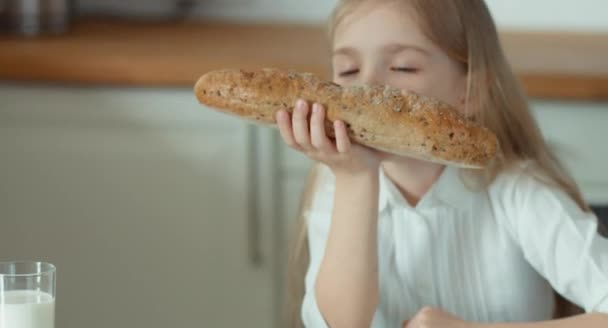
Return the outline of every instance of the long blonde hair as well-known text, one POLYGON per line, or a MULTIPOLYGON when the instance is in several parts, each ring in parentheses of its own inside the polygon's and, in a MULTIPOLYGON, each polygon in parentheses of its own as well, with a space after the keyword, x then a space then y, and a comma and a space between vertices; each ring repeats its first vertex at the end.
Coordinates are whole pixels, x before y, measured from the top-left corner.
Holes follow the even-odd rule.
MULTIPOLYGON (((501 149, 501 155, 495 163, 482 172, 486 184, 490 184, 499 173, 525 160, 533 162, 531 173, 546 183, 555 185, 563 190, 585 211, 590 211, 575 183, 546 144, 528 106, 527 99, 520 84, 509 66, 502 49, 495 24, 487 7, 483 0, 383 0, 402 2, 414 11, 420 27, 427 37, 453 59, 462 64, 468 75, 466 101, 467 115, 492 131, 497 135, 501 149)), ((304 292, 304 279, 309 261, 306 220, 303 214, 310 205, 319 165, 314 165, 308 178, 301 201, 295 233, 292 237, 292 242, 288 264, 286 311, 287 327, 301 327, 300 310, 304 292)), ((333 36, 335 29, 345 17, 361 4, 369 0, 340 0, 329 20, 329 40, 333 42, 333 36)), ((582 312, 578 308, 574 307, 557 294, 556 318, 582 312)))

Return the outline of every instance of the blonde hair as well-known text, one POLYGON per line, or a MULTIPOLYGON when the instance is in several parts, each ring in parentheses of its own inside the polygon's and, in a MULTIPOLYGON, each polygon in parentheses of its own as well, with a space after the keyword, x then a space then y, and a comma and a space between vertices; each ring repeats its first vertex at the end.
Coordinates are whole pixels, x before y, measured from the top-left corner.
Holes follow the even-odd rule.
MULTIPOLYGON (((529 172, 544 182, 556 186, 564 191, 585 211, 589 209, 575 183, 546 144, 538 127, 528 107, 527 98, 506 59, 499 41, 497 30, 484 0, 385 0, 384 2, 399 1, 413 9, 417 22, 425 35, 453 59, 461 64, 468 74, 466 100, 467 116, 494 131, 498 138, 501 148, 501 155, 495 163, 483 171, 483 178, 486 185, 491 183, 498 174, 524 161, 533 163, 529 172)), ((304 293, 304 279, 309 261, 306 220, 303 214, 310 205, 319 165, 314 165, 309 175, 300 206, 295 236, 293 236, 288 265, 286 312, 289 327, 302 327, 300 316, 301 303, 304 293)), ((340 0, 329 19, 329 38, 332 42, 335 29, 342 21, 348 15, 361 4, 371 0, 340 0)), ((556 318, 582 312, 578 309, 557 294, 556 318)))

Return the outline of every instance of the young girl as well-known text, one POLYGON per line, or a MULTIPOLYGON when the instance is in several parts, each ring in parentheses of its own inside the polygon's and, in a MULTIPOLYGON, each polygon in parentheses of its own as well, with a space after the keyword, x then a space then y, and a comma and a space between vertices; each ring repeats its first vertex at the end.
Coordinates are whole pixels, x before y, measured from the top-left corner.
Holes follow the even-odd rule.
POLYGON ((410 328, 521 327, 608 327, 608 241, 597 233, 598 221, 590 212, 574 183, 548 149, 529 111, 526 99, 502 52, 494 23, 483 0, 341 0, 331 20, 334 82, 342 85, 363 84, 385 84, 440 99, 457 107, 466 115, 495 132, 501 144, 501 156, 486 170, 465 170, 376 151, 349 142, 344 122, 334 122, 335 140, 328 139, 324 131, 324 107, 298 100, 292 116, 284 111, 277 114, 281 136, 288 145, 317 161, 305 193, 290 277, 294 286, 292 326, 321 327, 406 327, 410 328), (555 292, 584 309, 588 313, 555 321, 555 292))

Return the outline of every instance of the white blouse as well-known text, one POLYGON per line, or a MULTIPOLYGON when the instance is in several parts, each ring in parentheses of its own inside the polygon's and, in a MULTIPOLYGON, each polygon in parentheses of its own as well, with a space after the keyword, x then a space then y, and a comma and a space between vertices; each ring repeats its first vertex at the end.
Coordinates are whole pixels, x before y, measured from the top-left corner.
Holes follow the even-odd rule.
MULTIPOLYGON (((608 312, 608 240, 597 233, 597 219, 593 214, 585 213, 562 191, 548 186, 520 170, 504 173, 486 190, 477 192, 468 189, 460 178, 458 168, 447 167, 436 182, 415 207, 411 207, 381 170, 380 177, 378 237, 379 275, 380 300, 372 324, 373 328, 400 327, 403 320, 410 319, 424 306, 436 307, 468 321, 489 322, 536 321, 552 319, 554 304, 552 287, 568 299, 590 312, 608 312)), ((302 307, 302 318, 306 327, 327 327, 316 301, 314 285, 323 255, 331 221, 334 188, 333 175, 324 166, 310 210, 307 214, 310 255, 310 263, 306 278, 306 291, 302 307)))

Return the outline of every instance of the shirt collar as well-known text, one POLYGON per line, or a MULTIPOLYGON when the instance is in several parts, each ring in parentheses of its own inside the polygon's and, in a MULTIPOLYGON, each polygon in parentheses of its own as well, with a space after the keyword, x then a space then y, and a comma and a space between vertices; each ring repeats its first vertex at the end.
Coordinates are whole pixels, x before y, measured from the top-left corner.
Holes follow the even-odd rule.
MULTIPOLYGON (((442 203, 455 209, 466 210, 471 208, 475 195, 479 193, 466 185, 461 173, 461 169, 450 166, 446 166, 438 179, 420 201, 415 208, 422 208, 436 206, 437 202, 442 203)), ((383 210, 390 205, 393 206, 410 207, 396 186, 386 175, 381 168, 380 173, 379 211, 383 210)))

